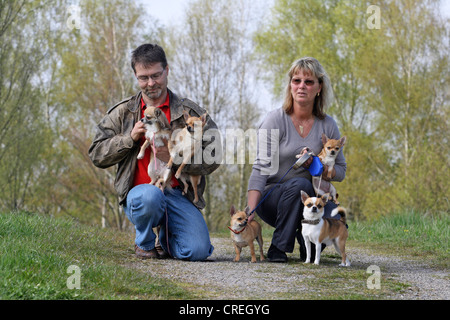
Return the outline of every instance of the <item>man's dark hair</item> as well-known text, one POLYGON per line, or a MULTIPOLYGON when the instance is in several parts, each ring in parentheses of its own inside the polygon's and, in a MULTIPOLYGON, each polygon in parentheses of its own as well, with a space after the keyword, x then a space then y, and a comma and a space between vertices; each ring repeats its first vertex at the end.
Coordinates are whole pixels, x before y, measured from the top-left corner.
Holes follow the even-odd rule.
POLYGON ((135 64, 139 63, 143 64, 146 68, 151 66, 152 64, 160 62, 163 68, 166 68, 167 62, 166 56, 163 48, 156 44, 143 44, 137 48, 132 52, 131 63, 132 68, 135 74, 136 73, 135 64))

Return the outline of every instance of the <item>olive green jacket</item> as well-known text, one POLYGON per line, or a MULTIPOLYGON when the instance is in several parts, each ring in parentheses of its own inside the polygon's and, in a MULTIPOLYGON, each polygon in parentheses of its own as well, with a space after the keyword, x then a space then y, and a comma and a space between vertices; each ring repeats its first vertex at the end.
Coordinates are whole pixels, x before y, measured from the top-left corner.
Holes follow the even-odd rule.
MULTIPOLYGON (((129 191, 133 186, 134 175, 137 165, 137 155, 141 146, 131 138, 131 132, 136 122, 140 120, 141 112, 140 106, 142 93, 139 93, 122 101, 111 108, 97 126, 97 131, 89 150, 89 156, 95 166, 103 169, 118 164, 117 173, 115 180, 115 188, 118 194, 120 204, 124 204, 129 191)), ((203 150, 213 142, 215 143, 206 150, 214 160, 213 163, 206 163, 204 158, 202 158, 203 164, 187 164, 183 170, 186 174, 203 175, 198 188, 199 201, 196 205, 200 210, 206 206, 203 195, 206 183, 204 175, 208 175, 218 168, 221 162, 222 148, 217 126, 208 114, 206 123, 203 128, 204 136, 202 143, 203 150), (213 136, 213 138, 205 139, 205 132, 209 132, 208 137, 213 136)), ((185 121, 183 115, 183 110, 188 111, 190 115, 199 116, 207 112, 191 100, 178 98, 175 94, 168 90, 170 102, 171 120, 171 129, 176 130, 185 126, 185 121)), ((194 197, 191 185, 186 196, 192 202, 194 197)), ((172 170, 177 170, 175 164, 172 170)))

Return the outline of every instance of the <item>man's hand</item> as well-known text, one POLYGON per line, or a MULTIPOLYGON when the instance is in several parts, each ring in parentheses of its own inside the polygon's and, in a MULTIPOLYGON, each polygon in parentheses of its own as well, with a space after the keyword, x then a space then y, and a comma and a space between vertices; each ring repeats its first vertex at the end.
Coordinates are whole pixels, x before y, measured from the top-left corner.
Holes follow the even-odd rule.
POLYGON ((146 131, 144 123, 140 121, 138 121, 135 125, 130 134, 132 139, 136 142, 137 142, 144 136, 146 131))
POLYGON ((168 143, 167 139, 162 139, 164 143, 164 146, 158 147, 155 148, 155 156, 162 161, 166 163, 168 163, 170 159, 170 154, 168 148, 168 143))

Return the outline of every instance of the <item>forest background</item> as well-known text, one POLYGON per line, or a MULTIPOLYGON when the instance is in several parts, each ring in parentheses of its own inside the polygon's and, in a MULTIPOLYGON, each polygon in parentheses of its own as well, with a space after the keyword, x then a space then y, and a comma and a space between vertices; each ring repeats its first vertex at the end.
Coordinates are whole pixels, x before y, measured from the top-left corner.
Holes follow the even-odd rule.
POLYGON ((252 1, 248 0, 187 0, 181 20, 166 26, 146 11, 142 3, 128 0, 97 1, 91 0, 71 1, 67 0, 17 1, 6 0, 0 3, 0 212, 30 211, 53 216, 70 216, 83 223, 122 230, 130 227, 119 205, 114 187, 115 168, 104 170, 93 167, 87 153, 95 132, 95 126, 111 106, 138 91, 137 83, 130 66, 131 51, 144 42, 158 43, 165 48, 170 66, 169 87, 174 91, 197 102, 209 112, 223 133, 224 154, 235 163, 226 163, 208 177, 206 195, 208 206, 202 211, 211 230, 223 229, 227 224, 229 207, 233 204, 242 209, 246 203, 246 188, 254 157, 248 150, 251 137, 225 142, 227 128, 244 134, 256 129, 268 111, 280 107, 288 70, 293 60, 310 55, 320 61, 330 76, 335 96, 333 103, 327 111, 337 122, 342 135, 349 137, 344 150, 348 166, 346 180, 336 184, 342 205, 348 208, 353 219, 374 219, 383 215, 410 210, 427 215, 449 214, 449 120, 449 14, 442 11, 443 5, 439 0, 381 0, 377 1, 299 0, 252 1), (245 161, 238 161, 237 150, 245 150, 245 161))

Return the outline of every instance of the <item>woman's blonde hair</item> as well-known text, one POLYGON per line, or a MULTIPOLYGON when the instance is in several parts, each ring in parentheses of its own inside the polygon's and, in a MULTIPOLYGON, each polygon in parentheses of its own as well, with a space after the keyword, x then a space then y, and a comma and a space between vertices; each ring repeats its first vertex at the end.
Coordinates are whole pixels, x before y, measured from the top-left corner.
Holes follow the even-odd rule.
POLYGON ((287 114, 291 114, 293 111, 293 100, 291 92, 291 80, 294 75, 301 70, 305 73, 309 73, 317 78, 322 86, 319 96, 316 96, 313 109, 313 115, 320 119, 324 119, 326 115, 325 110, 331 102, 333 95, 330 80, 326 72, 317 59, 310 57, 305 57, 295 61, 292 65, 288 73, 289 80, 285 92, 285 97, 283 105, 283 109, 287 114))

